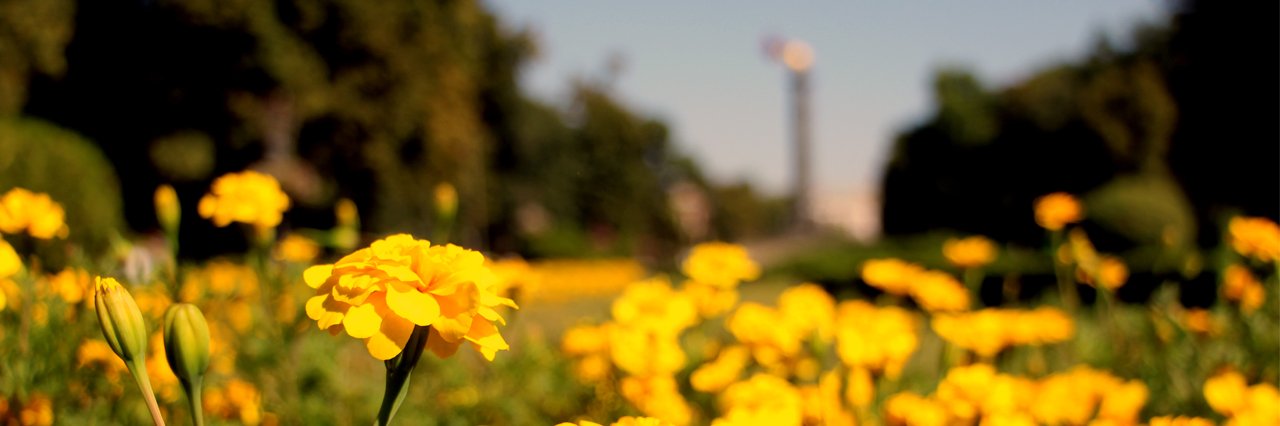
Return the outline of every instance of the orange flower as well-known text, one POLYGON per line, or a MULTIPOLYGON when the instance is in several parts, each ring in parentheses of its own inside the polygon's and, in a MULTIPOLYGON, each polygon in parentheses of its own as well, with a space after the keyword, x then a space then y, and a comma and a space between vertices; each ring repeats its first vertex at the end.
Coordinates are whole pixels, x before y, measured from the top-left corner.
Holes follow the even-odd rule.
POLYGON ((304 271, 304 281, 318 292, 305 304, 308 316, 317 321, 318 326, 335 334, 343 330, 352 337, 363 339, 370 354, 380 360, 391 359, 403 350, 415 326, 431 326, 426 346, 440 357, 450 357, 464 341, 469 342, 490 361, 498 350, 507 350, 508 346, 493 324, 505 322, 495 309, 501 305, 515 308, 514 302, 493 293, 496 277, 485 265, 485 259, 480 253, 452 245, 434 245, 401 233, 380 240, 341 259, 335 264, 314 266, 304 271))
POLYGON ((1035 218, 1038 225, 1050 231, 1057 231, 1062 229, 1068 224, 1080 221, 1083 217, 1083 211, 1081 205, 1075 197, 1067 193, 1058 192, 1049 194, 1039 198, 1035 202, 1035 218))

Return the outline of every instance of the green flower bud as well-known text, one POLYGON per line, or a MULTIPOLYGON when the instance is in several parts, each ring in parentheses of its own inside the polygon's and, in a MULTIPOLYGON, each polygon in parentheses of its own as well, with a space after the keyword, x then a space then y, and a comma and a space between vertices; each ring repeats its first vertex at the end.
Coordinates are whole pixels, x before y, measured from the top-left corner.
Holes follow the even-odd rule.
POLYGON ((97 315, 105 338, 115 353, 127 364, 144 361, 147 339, 146 327, 141 312, 128 291, 113 278, 96 277, 95 282, 95 303, 97 315))
POLYGON ((172 305, 167 311, 164 317, 164 342, 166 355, 170 368, 178 378, 188 383, 199 383, 210 364, 210 336, 207 324, 200 310, 194 305, 184 303, 172 305))

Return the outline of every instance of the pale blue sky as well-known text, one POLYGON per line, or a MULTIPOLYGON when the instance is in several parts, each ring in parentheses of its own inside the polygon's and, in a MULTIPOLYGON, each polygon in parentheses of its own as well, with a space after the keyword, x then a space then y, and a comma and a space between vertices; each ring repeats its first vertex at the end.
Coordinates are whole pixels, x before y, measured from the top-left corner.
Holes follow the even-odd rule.
POLYGON ((530 28, 537 35, 541 54, 526 70, 522 80, 535 97, 563 105, 572 77, 601 77, 612 54, 625 58, 625 70, 613 88, 634 108, 667 121, 681 150, 696 157, 713 178, 723 182, 744 178, 775 192, 788 186, 790 179, 784 70, 764 57, 760 45, 764 35, 775 34, 807 40, 818 53, 813 73, 813 108, 814 182, 820 192, 877 186, 894 133, 929 114, 931 75, 940 65, 959 64, 969 67, 989 86, 1001 86, 1015 81, 1042 66, 1083 56, 1101 33, 1123 42, 1136 22, 1164 20, 1168 2, 1159 0, 807 1, 727 1, 486 0, 508 26, 530 28))

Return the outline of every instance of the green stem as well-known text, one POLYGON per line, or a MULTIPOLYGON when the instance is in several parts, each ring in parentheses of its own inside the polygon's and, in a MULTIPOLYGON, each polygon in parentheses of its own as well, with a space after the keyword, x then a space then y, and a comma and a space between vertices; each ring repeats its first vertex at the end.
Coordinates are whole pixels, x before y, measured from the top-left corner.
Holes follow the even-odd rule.
POLYGON ((1058 282, 1061 301, 1065 309, 1073 312, 1077 308, 1079 304, 1077 292, 1074 281, 1070 275, 1070 271, 1067 264, 1061 262, 1058 255, 1063 242, 1063 231, 1059 230, 1050 232, 1050 256, 1054 266, 1055 275, 1058 282))
POLYGON ((188 383, 183 380, 184 389, 187 393, 190 412, 194 426, 203 426, 202 391, 202 380, 198 379, 193 383, 188 383))
POLYGON ((155 426, 164 426, 165 423, 154 395, 144 363, 140 357, 127 365, 142 393, 147 406, 155 426))
POLYGON ((374 426, 387 426, 400 407, 407 394, 409 381, 412 371, 417 364, 422 354, 430 328, 426 326, 417 326, 414 330, 406 344, 403 352, 385 363, 387 370, 387 380, 383 398, 374 426))

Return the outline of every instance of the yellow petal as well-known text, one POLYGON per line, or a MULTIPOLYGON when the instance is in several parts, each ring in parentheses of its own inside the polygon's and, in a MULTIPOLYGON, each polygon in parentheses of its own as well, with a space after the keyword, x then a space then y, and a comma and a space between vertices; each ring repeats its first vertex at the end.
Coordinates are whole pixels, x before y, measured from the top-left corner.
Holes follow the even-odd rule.
POLYGON ((458 349, 462 341, 453 342, 453 343, 444 340, 434 326, 432 327, 428 336, 426 346, 429 349, 440 358, 447 358, 453 355, 458 349))
POLYGON ((367 338, 372 336, 381 328, 382 319, 377 313, 373 304, 362 304, 364 305, 355 306, 348 310, 342 324, 349 336, 357 338, 367 338))
POLYGON ((331 277, 333 265, 317 265, 308 268, 303 272, 303 277, 308 286, 312 288, 318 288, 331 277))
POLYGON ((365 340, 367 349, 372 356, 380 360, 385 360, 393 358, 403 350, 414 328, 413 323, 394 315, 388 315, 382 322, 378 331, 365 340))
POLYGON ((309 298, 306 304, 306 312, 309 318, 313 320, 319 320, 325 311, 323 307, 327 295, 320 295, 309 298))
POLYGON ((388 288, 386 294, 386 304, 395 314, 421 326, 431 325, 440 316, 441 308, 439 304, 432 295, 420 292, 404 283, 392 283, 388 288))

